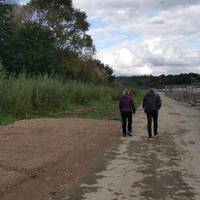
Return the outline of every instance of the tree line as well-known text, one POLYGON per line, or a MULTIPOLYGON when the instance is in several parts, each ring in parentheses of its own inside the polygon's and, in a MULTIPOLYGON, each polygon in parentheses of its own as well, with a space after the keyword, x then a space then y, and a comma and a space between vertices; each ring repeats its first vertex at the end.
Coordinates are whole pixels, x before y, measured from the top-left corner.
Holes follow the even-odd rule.
POLYGON ((0 0, 0 61, 7 76, 14 75, 16 76, 23 73, 29 76, 42 75, 60 76, 65 79, 79 80, 85 82, 92 82, 96 83, 107 82, 111 82, 114 80, 113 71, 109 66, 104 64, 100 61, 93 58, 95 53, 95 48, 91 36, 87 33, 90 25, 87 21, 87 17, 86 13, 77 9, 73 5, 72 0, 31 0, 29 4, 23 5, 6 3, 0 0))
POLYGON ((165 75, 163 74, 159 76, 151 76, 153 75, 145 76, 135 76, 125 77, 123 76, 117 77, 117 80, 121 82, 126 85, 134 85, 138 87, 147 88, 151 87, 158 88, 162 88, 166 85, 171 85, 190 84, 200 84, 200 74, 194 73, 190 73, 188 74, 170 75, 165 75))

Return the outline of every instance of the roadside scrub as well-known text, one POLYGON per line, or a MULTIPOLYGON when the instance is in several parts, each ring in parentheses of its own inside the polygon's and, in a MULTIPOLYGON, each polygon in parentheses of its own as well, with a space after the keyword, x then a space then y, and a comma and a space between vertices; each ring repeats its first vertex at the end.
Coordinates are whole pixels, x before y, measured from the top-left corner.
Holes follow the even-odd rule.
MULTIPOLYGON (((110 85, 96 85, 92 83, 86 83, 71 81, 64 81, 58 78, 46 76, 27 77, 23 74, 17 77, 13 77, 5 78, 4 76, 0 75, 0 92, 1 96, 0 101, 0 124, 6 124, 19 119, 24 119, 38 117, 65 117, 70 116, 83 117, 97 119, 110 119, 117 120, 119 119, 118 102, 119 97, 123 89, 121 85, 114 84, 110 85)), ((134 89, 134 98, 138 106, 141 100, 141 92, 134 89)))

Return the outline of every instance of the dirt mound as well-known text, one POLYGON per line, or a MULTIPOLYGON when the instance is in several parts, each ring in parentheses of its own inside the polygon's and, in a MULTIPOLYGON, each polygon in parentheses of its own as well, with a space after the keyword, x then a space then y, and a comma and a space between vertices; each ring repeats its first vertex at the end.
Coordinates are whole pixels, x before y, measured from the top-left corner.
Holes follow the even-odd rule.
POLYGON ((81 178, 88 175, 97 169, 100 165, 101 158, 103 159, 105 153, 110 147, 119 143, 119 133, 120 125, 118 122, 110 121, 102 121, 81 119, 69 118, 63 119, 44 119, 24 120, 8 126, 0 127, 0 199, 18 199, 22 200, 33 199, 55 199, 68 191, 73 186, 78 184, 81 178))

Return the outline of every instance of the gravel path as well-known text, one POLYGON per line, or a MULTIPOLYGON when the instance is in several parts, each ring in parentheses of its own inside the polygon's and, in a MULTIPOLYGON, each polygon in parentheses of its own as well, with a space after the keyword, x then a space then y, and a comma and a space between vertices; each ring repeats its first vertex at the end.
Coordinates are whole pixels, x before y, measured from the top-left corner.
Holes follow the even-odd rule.
POLYGON ((66 197, 66 199, 87 200, 173 200, 200 200, 200 123, 200 110, 197 108, 193 108, 170 99, 161 95, 163 102, 163 106, 160 112, 159 119, 159 138, 151 140, 147 139, 146 124, 146 117, 141 108, 137 113, 134 122, 134 137, 122 138, 122 143, 119 148, 113 151, 116 155, 115 159, 110 159, 106 169, 96 174, 96 178, 93 177, 94 180, 87 181, 80 186, 80 193, 71 198, 66 197))

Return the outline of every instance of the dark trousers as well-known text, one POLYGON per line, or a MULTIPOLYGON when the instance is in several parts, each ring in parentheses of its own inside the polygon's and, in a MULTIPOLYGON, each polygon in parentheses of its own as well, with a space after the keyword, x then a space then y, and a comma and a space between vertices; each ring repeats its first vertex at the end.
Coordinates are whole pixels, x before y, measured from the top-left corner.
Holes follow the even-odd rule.
POLYGON ((153 118, 154 128, 154 135, 157 135, 158 123, 158 111, 148 111, 147 113, 146 111, 147 117, 147 123, 148 133, 149 137, 152 137, 152 120, 153 118))
POLYGON ((122 130, 124 135, 126 135, 127 121, 128 123, 128 132, 131 132, 132 130, 132 112, 121 111, 123 112, 121 112, 122 122, 122 130))

